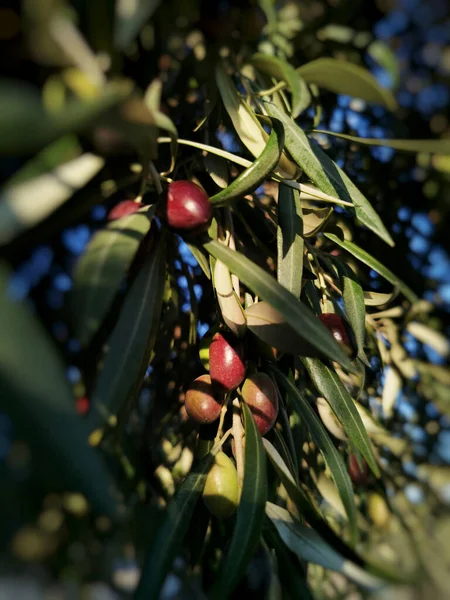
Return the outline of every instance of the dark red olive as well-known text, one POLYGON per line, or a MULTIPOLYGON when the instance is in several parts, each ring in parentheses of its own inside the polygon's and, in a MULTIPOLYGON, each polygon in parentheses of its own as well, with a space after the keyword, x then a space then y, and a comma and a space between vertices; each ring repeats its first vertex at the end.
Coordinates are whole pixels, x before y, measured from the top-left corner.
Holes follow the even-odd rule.
POLYGON ((210 376, 205 374, 199 377, 192 382, 186 393, 185 400, 185 407, 188 414, 192 419, 202 424, 208 424, 214 422, 220 415, 222 406, 221 399, 216 398, 214 395, 210 376))
POLYGON ((244 348, 242 342, 231 333, 225 333, 219 332, 214 335, 209 348, 209 359, 211 380, 214 387, 219 391, 223 393, 229 392, 238 387, 245 377, 246 368, 244 354, 244 348))
POLYGON ((272 428, 276 421, 279 407, 277 391, 273 382, 266 373, 257 372, 246 378, 241 390, 243 399, 250 409, 261 435, 265 435, 272 428))
POLYGON ((142 206, 141 204, 133 200, 124 200, 112 208, 107 217, 107 220, 110 221, 115 220, 134 213, 138 211, 142 206))
POLYGON ((349 457, 348 469, 349 475, 353 483, 357 485, 364 485, 368 483, 369 477, 369 468, 367 463, 364 458, 361 458, 362 463, 362 467, 359 466, 358 461, 356 455, 352 453, 349 457))
POLYGON ((201 187, 192 182, 181 180, 169 184, 167 196, 165 204, 162 209, 162 217, 172 229, 182 232, 186 232, 199 233, 206 230, 210 225, 212 214, 212 208, 207 195, 201 187))
POLYGON ((355 349, 349 333, 349 327, 339 315, 332 313, 323 313, 318 317, 327 328, 333 336, 336 341, 340 344, 348 356, 353 357, 355 354, 355 349))

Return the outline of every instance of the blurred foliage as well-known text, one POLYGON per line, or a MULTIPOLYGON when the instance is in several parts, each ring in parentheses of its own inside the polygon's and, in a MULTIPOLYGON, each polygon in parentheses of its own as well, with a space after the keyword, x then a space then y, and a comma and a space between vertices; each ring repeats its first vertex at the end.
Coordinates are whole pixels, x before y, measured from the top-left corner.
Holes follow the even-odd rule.
POLYGON ((283 1, 231 1, 24 0, 20 6, 0 8, 0 267, 2 343, 0 347, 0 465, 2 481, 0 532, 3 545, 0 589, 5 597, 26 597, 25 586, 75 588, 77 597, 96 598, 108 590, 124 598, 222 598, 246 596, 270 598, 444 598, 448 589, 449 413, 449 258, 446 252, 450 186, 449 113, 450 40, 445 2, 283 1), (187 415, 183 399, 192 380, 209 370, 209 343, 220 326, 244 338, 250 374, 255 368, 272 376, 280 409, 275 427, 262 439, 239 389, 226 397, 230 405, 218 424, 197 426, 187 415), (182 179, 200 184, 211 199, 213 219, 207 235, 181 236, 166 226, 161 211, 170 181, 182 179), (237 514, 223 521, 209 514, 200 497, 211 462, 221 447, 235 461, 241 489, 237 514), (349 353, 316 317, 329 312, 345 319, 349 353), (109 211, 124 200, 139 202, 139 211, 109 222, 109 211))

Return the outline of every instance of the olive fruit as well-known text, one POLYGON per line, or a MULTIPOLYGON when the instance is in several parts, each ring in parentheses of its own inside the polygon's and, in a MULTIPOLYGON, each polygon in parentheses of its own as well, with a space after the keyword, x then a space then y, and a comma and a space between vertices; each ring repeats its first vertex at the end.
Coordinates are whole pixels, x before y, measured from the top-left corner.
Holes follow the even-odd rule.
POLYGON ((364 458, 361 458, 362 464, 362 468, 358 463, 357 458, 355 454, 350 454, 349 459, 349 463, 348 470, 350 478, 354 484, 359 485, 364 485, 368 483, 369 475, 369 468, 367 463, 364 458))
POLYGON ((129 215, 134 213, 138 211, 142 206, 141 204, 133 200, 125 200, 120 202, 112 208, 107 217, 107 220, 110 221, 118 219, 129 215))
POLYGON ((164 219, 168 226, 177 231, 183 232, 199 233, 206 230, 210 225, 212 214, 212 208, 207 195, 201 187, 190 181, 182 180, 169 183, 167 196, 164 204, 160 209, 161 217, 164 219))
POLYGON ((368 499, 367 511, 370 518, 376 527, 381 528, 385 528, 389 524, 390 518, 390 512, 386 502, 382 495, 375 493, 371 493, 368 499))
POLYGON ((351 334, 348 326, 345 322, 339 315, 332 313, 323 313, 318 317, 327 328, 349 357, 353 357, 355 354, 355 350, 353 342, 350 337, 351 334))
POLYGON ((203 499, 209 511, 215 516, 221 519, 227 518, 235 512, 239 501, 239 497, 238 478, 236 469, 230 458, 223 452, 219 452, 216 456, 213 464, 206 478, 203 494, 203 499))
POLYGON ((244 378, 246 370, 244 354, 244 348, 242 342, 231 333, 226 333, 218 332, 213 336, 209 350, 209 361, 211 381, 214 387, 222 393, 226 393, 231 391, 241 384, 244 378))
POLYGON ((210 376, 205 374, 194 380, 190 385, 186 393, 185 400, 185 407, 188 414, 192 419, 202 424, 206 424, 214 422, 220 415, 222 405, 221 401, 214 396, 210 376))
POLYGON ((277 391, 273 382, 266 373, 256 372, 245 379, 241 392, 242 397, 248 406, 253 416, 260 433, 264 435, 272 428, 276 421, 278 414, 278 408, 279 408, 277 391))

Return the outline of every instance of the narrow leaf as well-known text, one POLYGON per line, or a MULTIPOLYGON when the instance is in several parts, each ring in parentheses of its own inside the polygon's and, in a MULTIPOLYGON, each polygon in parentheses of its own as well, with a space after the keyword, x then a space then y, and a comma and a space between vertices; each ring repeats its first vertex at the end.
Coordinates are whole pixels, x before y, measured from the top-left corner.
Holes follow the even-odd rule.
POLYGON ((396 297, 397 293, 397 289, 394 289, 392 293, 380 293, 369 291, 363 291, 364 297, 364 301, 366 306, 382 306, 386 305, 392 301, 396 297))
POLYGON ((107 352, 92 395, 92 407, 88 417, 88 423, 91 430, 107 422, 111 416, 116 414, 139 383, 139 378, 143 377, 142 366, 149 358, 157 335, 163 300, 165 277, 165 239, 161 239, 144 264, 128 292, 117 323, 107 343, 107 352))
POLYGON ((211 591, 211 597, 215 599, 229 598, 244 572, 247 565, 260 539, 267 496, 267 480, 265 456, 262 440, 252 415, 246 404, 242 401, 241 405, 244 417, 245 433, 245 448, 244 479, 240 502, 237 512, 236 523, 226 556, 224 557, 218 577, 211 591))
POLYGON ((307 208, 303 207, 303 233, 304 237, 311 237, 315 235, 322 230, 325 225, 333 212, 333 208, 329 207, 320 209, 318 208, 307 208))
POLYGON ((304 244, 303 239, 303 228, 302 211, 299 192, 282 184, 279 185, 278 209, 277 247, 278 251, 277 272, 278 282, 295 296, 300 297, 302 281, 303 257, 304 244))
POLYGON ((341 240, 337 235, 329 233, 325 233, 326 237, 347 251, 372 269, 378 273, 388 281, 398 288, 411 303, 415 303, 418 299, 415 293, 391 271, 367 252, 352 242, 341 240))
POLYGON ((450 155, 450 139, 393 139, 365 138, 344 134, 337 133, 325 130, 313 130, 312 133, 316 133, 328 135, 340 138, 355 143, 372 146, 387 146, 400 151, 419 153, 435 153, 443 155, 450 155))
POLYGON ((196 260, 201 269, 207 278, 211 280, 211 274, 208 260, 202 250, 193 244, 188 243, 186 244, 196 260))
POLYGON ((385 586, 387 582, 365 571, 357 565, 347 560, 327 544, 315 530, 302 524, 293 518, 288 511, 270 502, 266 503, 266 513, 276 528, 281 538, 288 548, 297 555, 300 559, 320 565, 327 569, 339 572, 366 589, 377 590, 385 586))
POLYGON ((135 38, 151 17, 154 12, 157 8, 161 0, 138 0, 131 2, 124 0, 116 0, 116 13, 114 39, 117 50, 125 50, 135 38))
POLYGON ((137 252, 140 245, 150 228, 155 207, 146 207, 138 212, 111 222, 106 227, 95 234, 77 264, 74 275, 74 288, 72 294, 72 313, 75 332, 80 341, 83 345, 87 345, 102 323, 137 252))
POLYGON ((0 265, 0 325, 2 333, 0 348, 0 407, 12 420, 19 434, 30 446, 36 466, 41 468, 44 481, 48 482, 50 477, 54 491, 82 492, 97 513, 104 514, 115 520, 120 516, 119 500, 110 475, 95 449, 87 444, 88 431, 82 419, 76 412, 74 399, 65 376, 64 367, 57 352, 46 331, 29 311, 26 304, 12 300, 8 286, 9 273, 5 265, 0 265))
POLYGON ((271 370, 278 382, 289 396, 294 409, 303 419, 312 439, 323 456, 338 490, 347 514, 353 544, 355 544, 358 536, 357 523, 357 515, 352 486, 351 482, 346 466, 334 444, 329 437, 325 429, 307 400, 289 379, 280 371, 272 366, 271 370))
POLYGON ((377 477, 380 475, 379 469, 374 456, 372 447, 366 430, 352 398, 336 373, 331 369, 326 366, 318 359, 304 357, 302 360, 310 376, 313 383, 320 395, 327 400, 343 427, 350 440, 362 454, 377 477))
POLYGON ((285 130, 285 143, 287 149, 293 158, 311 180, 324 192, 332 196, 336 195, 342 200, 352 202, 357 219, 391 246, 394 242, 370 203, 342 170, 328 156, 316 143, 310 140, 299 126, 272 103, 263 102, 270 116, 277 118, 283 123, 285 130))
POLYGON ((323 88, 338 94, 342 94, 357 97, 372 103, 380 104, 391 110, 395 110, 397 106, 395 98, 391 92, 382 87, 368 70, 348 62, 331 58, 319 58, 303 65, 296 70, 307 83, 314 83, 323 88))
POLYGON ((276 166, 280 158, 284 145, 284 128, 278 120, 273 119, 271 132, 264 149, 251 165, 243 172, 227 187, 210 198, 212 204, 218 206, 223 205, 235 199, 254 191, 276 166))
POLYGON ((135 600, 146 600, 150 598, 158 598, 167 573, 172 566, 174 559, 180 551, 180 547, 187 531, 194 509, 203 489, 208 471, 214 458, 212 454, 208 454, 186 478, 182 484, 176 496, 167 509, 166 517, 152 540, 152 544, 145 558, 141 573, 141 577, 134 596, 135 600))
POLYGON ((352 370, 353 368, 348 358, 328 331, 314 314, 298 299, 289 292, 260 267, 241 254, 228 248, 216 241, 210 241, 204 244, 205 249, 213 256, 226 264, 232 273, 236 274, 242 282, 256 294, 267 301, 284 316, 286 320, 301 337, 309 342, 325 355, 352 370))
POLYGON ((367 364, 367 359, 364 352, 365 336, 365 312, 364 293, 360 284, 355 279, 345 276, 342 277, 343 287, 343 296, 346 313, 355 336, 357 346, 358 356, 367 364))
POLYGON ((91 153, 86 153, 81 156, 58 166, 50 172, 3 189, 0 193, 0 244, 6 244, 23 232, 37 225, 73 196, 75 192, 84 187, 104 167, 104 159, 91 153))
POLYGON ((251 57, 250 62, 257 69, 279 80, 286 82, 292 95, 292 117, 295 118, 300 114, 303 103, 302 93, 304 90, 301 85, 301 77, 289 63, 275 56, 260 53, 256 53, 251 57))

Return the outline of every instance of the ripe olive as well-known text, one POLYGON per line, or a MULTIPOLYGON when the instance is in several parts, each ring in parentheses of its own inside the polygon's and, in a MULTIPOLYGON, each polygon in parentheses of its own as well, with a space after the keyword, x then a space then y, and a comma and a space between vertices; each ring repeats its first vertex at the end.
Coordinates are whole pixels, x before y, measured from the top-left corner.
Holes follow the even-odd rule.
POLYGON ((222 405, 221 398, 216 398, 213 392, 210 376, 205 374, 194 380, 190 385, 186 393, 185 400, 185 407, 189 416, 200 424, 206 424, 214 422, 220 415, 222 405))
POLYGON ((134 213, 138 211, 142 206, 141 204, 133 200, 125 200, 120 202, 110 210, 106 220, 110 221, 115 220, 134 213))
POLYGON ((212 208, 207 195, 201 187, 191 181, 185 180, 179 180, 169 184, 167 196, 164 204, 160 209, 161 217, 164 219, 168 226, 177 231, 184 232, 199 233, 206 230, 210 225, 212 214, 212 208))
POLYGON ((333 336, 336 341, 341 345, 346 354, 350 357, 354 357, 355 353, 355 350, 349 326, 346 323, 339 315, 332 313, 323 313, 318 317, 327 328, 333 336))
POLYGON ((243 400, 246 402, 254 418, 261 435, 265 435, 272 428, 276 421, 279 407, 277 391, 273 382, 267 374, 260 372, 256 372, 245 379, 241 392, 243 400))
POLYGON ((203 492, 203 499, 209 511, 215 516, 221 519, 227 518, 234 513, 238 505, 239 499, 238 477, 236 469, 230 458, 224 452, 220 452, 216 455, 214 463, 207 476, 203 492))
POLYGON ((241 384, 245 376, 246 368, 244 356, 244 346, 240 340, 230 333, 217 332, 213 338, 209 350, 209 360, 211 381, 214 387, 224 393, 231 391, 241 384))
POLYGON ((349 465, 348 467, 349 475, 353 483, 357 485, 364 485, 368 483, 369 475, 369 468, 367 463, 364 458, 361 458, 362 464, 362 468, 358 463, 356 455, 352 453, 349 457, 349 465))

